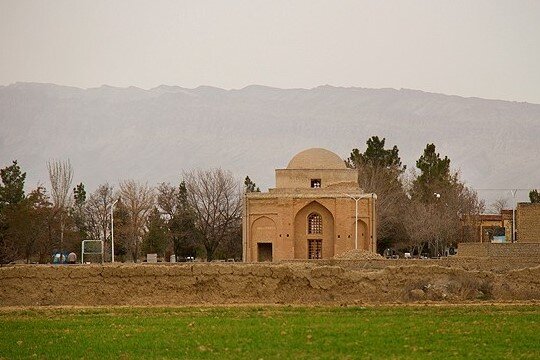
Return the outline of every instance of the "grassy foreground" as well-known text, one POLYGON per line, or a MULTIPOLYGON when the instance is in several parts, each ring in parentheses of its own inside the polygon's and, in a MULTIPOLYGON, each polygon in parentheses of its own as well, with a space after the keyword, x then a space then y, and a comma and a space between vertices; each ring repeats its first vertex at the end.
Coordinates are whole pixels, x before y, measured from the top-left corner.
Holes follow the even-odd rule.
POLYGON ((452 358, 495 359, 540 358, 540 306, 474 306, 362 307, 307 307, 265 306, 261 307, 100 308, 66 309, 0 310, 0 358, 120 358, 124 359, 159 358, 273 359, 388 358, 452 358))

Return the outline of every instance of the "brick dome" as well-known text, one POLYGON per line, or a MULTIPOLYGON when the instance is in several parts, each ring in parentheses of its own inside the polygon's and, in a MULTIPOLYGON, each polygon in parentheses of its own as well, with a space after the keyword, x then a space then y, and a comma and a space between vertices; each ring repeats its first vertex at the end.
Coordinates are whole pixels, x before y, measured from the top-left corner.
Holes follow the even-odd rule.
POLYGON ((343 160, 335 153, 322 148, 310 148, 295 155, 290 161, 286 169, 334 169, 332 170, 341 169, 345 169, 347 168, 343 160))

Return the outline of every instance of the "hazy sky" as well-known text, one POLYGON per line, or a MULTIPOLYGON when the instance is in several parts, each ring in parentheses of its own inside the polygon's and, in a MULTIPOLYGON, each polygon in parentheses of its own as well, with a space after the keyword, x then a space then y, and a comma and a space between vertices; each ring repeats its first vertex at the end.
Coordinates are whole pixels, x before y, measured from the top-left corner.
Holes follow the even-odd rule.
POLYGON ((314 1, 254 1, 174 1, 52 0, 48 1, 0 0, 0 86, 19 81, 46 82, 83 87, 95 87, 103 84, 149 88, 164 84, 192 87, 211 85, 228 89, 257 84, 286 88, 309 88, 326 84, 341 86, 409 88, 442 93, 540 103, 540 1, 474 1, 423 1, 314 1))

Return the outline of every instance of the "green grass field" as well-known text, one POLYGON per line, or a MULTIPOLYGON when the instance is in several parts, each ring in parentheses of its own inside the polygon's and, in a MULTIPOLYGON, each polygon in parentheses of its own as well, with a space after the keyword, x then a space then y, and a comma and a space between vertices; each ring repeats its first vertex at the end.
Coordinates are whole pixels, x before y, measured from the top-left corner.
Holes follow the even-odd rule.
POLYGON ((308 307, 262 306, 256 307, 107 308, 11 310, 0 310, 0 358, 113 358, 130 359, 145 358, 286 359, 409 358, 540 359, 540 306, 439 306, 389 307, 308 307))

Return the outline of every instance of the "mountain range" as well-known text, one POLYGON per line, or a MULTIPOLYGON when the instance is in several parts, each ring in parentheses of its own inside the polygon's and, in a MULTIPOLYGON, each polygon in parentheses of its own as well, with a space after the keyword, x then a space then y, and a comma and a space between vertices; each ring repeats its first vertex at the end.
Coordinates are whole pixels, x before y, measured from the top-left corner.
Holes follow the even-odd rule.
POLYGON ((263 189, 274 186, 274 168, 285 168, 291 157, 301 150, 312 147, 322 147, 333 151, 346 159, 354 147, 364 151, 366 140, 373 135, 386 138, 387 146, 397 145, 404 163, 411 169, 428 143, 435 143, 439 154, 450 157, 452 169, 460 169, 462 179, 487 199, 510 197, 510 191, 482 189, 525 189, 518 192, 520 198, 525 199, 529 189, 540 187, 540 105, 536 104, 445 95, 405 89, 376 89, 323 86, 310 89, 281 89, 255 85, 236 90, 227 90, 206 86, 191 89, 164 85, 148 90, 133 87, 119 88, 108 86, 87 89, 39 83, 17 83, 0 87, 0 166, 4 167, 16 159, 27 174, 27 189, 40 184, 48 186, 46 163, 52 159, 70 159, 75 171, 74 183, 84 182, 90 192, 105 181, 115 185, 120 181, 130 178, 153 185, 165 181, 178 184, 183 170, 217 167, 230 170, 240 181, 247 175, 263 189))

